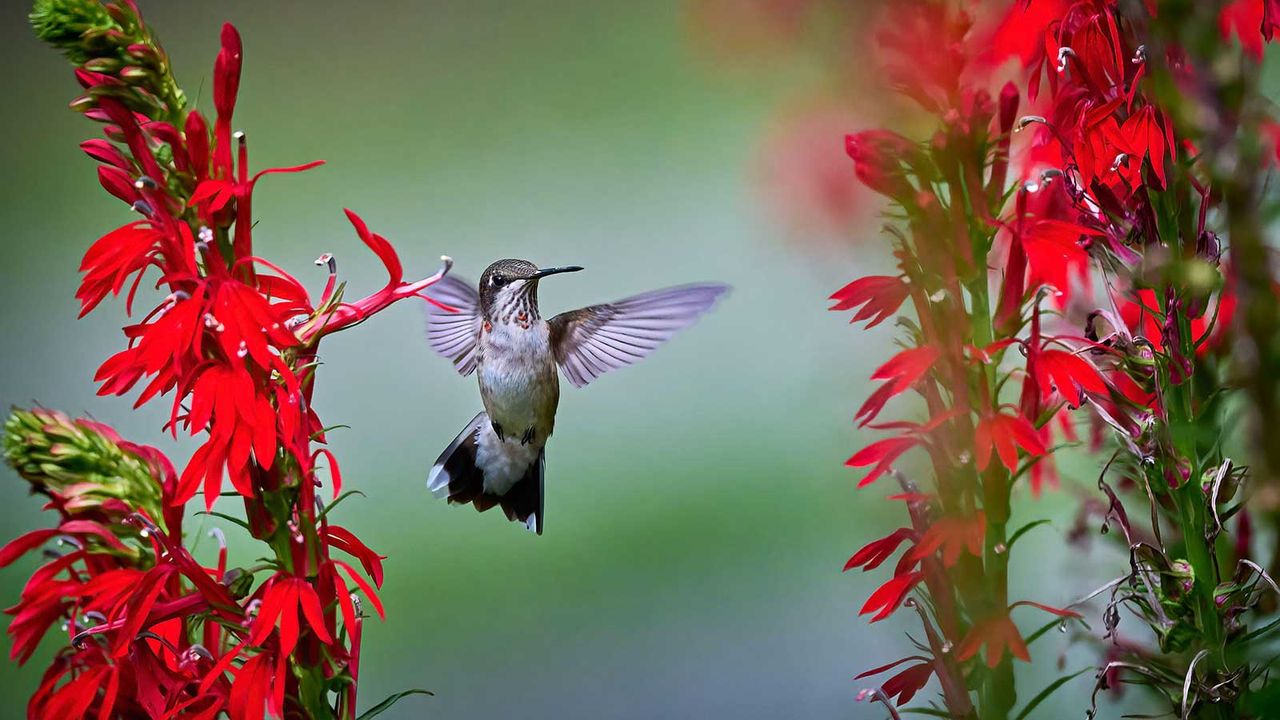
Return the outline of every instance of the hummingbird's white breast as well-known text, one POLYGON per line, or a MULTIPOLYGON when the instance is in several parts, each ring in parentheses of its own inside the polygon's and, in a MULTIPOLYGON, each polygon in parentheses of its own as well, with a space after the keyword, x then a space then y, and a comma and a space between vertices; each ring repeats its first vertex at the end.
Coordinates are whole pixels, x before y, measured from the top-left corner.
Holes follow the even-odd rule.
POLYGON ((494 323, 481 332, 477 373, 482 399, 490 420, 502 428, 504 439, 500 440, 491 427, 480 429, 477 447, 477 465, 484 469, 486 490, 500 495, 521 478, 535 460, 554 428, 554 420, 559 396, 557 367, 551 350, 548 325, 539 319, 529 323, 527 328, 518 322, 494 323), (532 441, 522 442, 523 437, 532 428, 532 441))

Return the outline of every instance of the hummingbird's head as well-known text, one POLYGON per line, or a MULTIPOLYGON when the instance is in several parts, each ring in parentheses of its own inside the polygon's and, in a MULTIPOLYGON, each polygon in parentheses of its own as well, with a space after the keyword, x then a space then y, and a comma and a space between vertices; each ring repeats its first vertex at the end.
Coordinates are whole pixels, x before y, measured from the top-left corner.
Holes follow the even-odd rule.
POLYGON ((504 259, 492 263, 482 274, 478 288, 483 316, 490 321, 506 322, 519 313, 526 313, 530 320, 538 318, 537 289, 539 279, 554 274, 583 270, 581 266, 566 266, 541 269, 529 261, 517 259, 504 259))

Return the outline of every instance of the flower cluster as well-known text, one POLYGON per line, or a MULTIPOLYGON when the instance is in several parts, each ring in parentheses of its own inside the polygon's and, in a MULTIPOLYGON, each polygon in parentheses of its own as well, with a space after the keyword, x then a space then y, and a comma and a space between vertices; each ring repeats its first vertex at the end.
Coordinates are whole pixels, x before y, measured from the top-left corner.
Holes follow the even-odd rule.
MULTIPOLYGON (((1096 398, 1111 400, 1112 390, 1086 352, 1091 344, 1077 333, 1047 333, 1041 325, 1048 288, 1067 292, 1076 273, 1066 261, 1078 238, 1096 233, 1074 221, 1038 217, 1038 198, 1024 188, 1006 213, 1006 180, 1021 93, 1010 83, 995 96, 976 79, 977 48, 970 16, 953 2, 913 2, 894 5, 876 40, 894 88, 938 120, 938 130, 926 144, 881 128, 847 136, 846 149, 858 179, 893 202, 899 221, 889 226, 899 274, 859 278, 835 293, 833 310, 855 310, 854 321, 877 325, 909 302, 915 320, 900 318, 905 348, 874 372, 871 379, 882 383, 855 414, 859 426, 892 433, 855 453, 846 464, 869 469, 858 484, 863 488, 890 474, 902 488, 890 499, 905 502, 909 524, 858 550, 845 567, 873 570, 903 548, 890 579, 871 595, 861 610, 878 622, 904 606, 915 608, 925 632, 910 665, 867 694, 888 703, 906 704, 933 676, 939 679, 947 712, 954 717, 1005 717, 1015 706, 1012 660, 1030 660, 1029 641, 1015 623, 1013 610, 1025 606, 1051 613, 1050 626, 1078 616, 1076 612, 1008 597, 1008 558, 1015 542, 1032 524, 1011 528, 1010 496, 1020 479, 1036 493, 1054 477, 1048 457, 1054 419, 1096 398), (895 397, 918 394, 928 417, 922 421, 877 421, 895 397), (932 480, 927 486, 894 469, 917 449, 926 456, 932 480)), ((860 679, 888 671, 898 663, 866 671, 860 679)))
MULTIPOLYGON (((909 302, 915 320, 901 318, 906 347, 871 375, 880 385, 856 413, 858 425, 893 433, 856 453, 847 464, 868 469, 859 486, 893 475, 911 523, 858 550, 845 568, 875 569, 904 547, 892 575, 861 609, 880 621, 902 606, 914 607, 925 629, 915 656, 862 673, 865 678, 911 663, 865 696, 903 705, 936 676, 949 717, 1007 717, 1016 704, 1010 658, 1030 660, 1029 644, 1053 624, 1080 617, 1076 611, 1008 600, 1007 555, 1032 522, 1010 533, 1010 493, 1021 478, 1034 496, 1058 481, 1050 450, 1078 440, 1073 416, 1091 424, 1089 446, 1107 458, 1098 484, 1104 498, 1084 508, 1121 527, 1129 571, 1088 598, 1109 593, 1103 617, 1107 662, 1098 674, 1098 689, 1133 681, 1155 688, 1180 717, 1246 717, 1262 706, 1269 664, 1255 658, 1276 625, 1246 626, 1266 595, 1280 588, 1250 556, 1250 521, 1243 503, 1246 468, 1224 456, 1233 364, 1274 371, 1276 325, 1260 323, 1277 305, 1265 251, 1244 271, 1238 253, 1257 228, 1264 165, 1241 164, 1237 145, 1254 145, 1271 124, 1242 98, 1256 97, 1256 62, 1275 28, 1273 3, 1260 0, 1170 7, 1105 0, 1009 2, 981 33, 955 2, 897 3, 878 41, 894 86, 940 122, 928 144, 882 129, 850 135, 846 147, 860 181, 892 201, 898 221, 889 228, 900 273, 859 279, 834 294, 835 310, 855 310, 854 322, 881 323, 909 302), (923 422, 876 422, 893 397, 917 393, 928 416, 923 422), (1243 323, 1255 339, 1255 352, 1242 358, 1230 341, 1251 271, 1255 304, 1243 323), (977 79, 1014 60, 1025 84, 1007 84, 994 101, 977 79), (1025 637, 1008 612, 1025 603, 1059 616, 1025 637), (932 481, 927 488, 895 469, 915 450, 925 451, 932 481), (1122 607, 1142 618, 1151 638, 1118 634, 1122 607), (1023 94, 1035 113, 1017 117, 1023 94), (1227 541, 1233 516, 1238 516, 1238 538, 1227 541), (1140 514, 1124 510, 1136 501, 1149 506, 1140 514), (974 661, 985 646, 986 670, 974 661)), ((1025 704, 1023 716, 1063 683, 1055 683, 1025 704)))
POLYGON ((58 526, 26 534, 0 550, 0 567, 56 538, 63 547, 29 579, 9 629, 15 658, 25 662, 50 628, 61 623, 68 637, 27 708, 31 717, 260 718, 264 717, 355 718, 363 601, 383 613, 374 587, 382 585, 382 558, 348 530, 330 522, 329 513, 341 498, 341 475, 312 402, 319 341, 326 335, 354 325, 401 299, 416 296, 446 273, 449 265, 424 280, 408 282, 394 248, 350 210, 346 213, 357 234, 388 270, 386 286, 362 299, 347 302, 331 255, 320 256, 329 280, 317 299, 293 276, 254 253, 252 203, 255 184, 267 173, 304 171, 320 163, 250 172, 245 135, 232 130, 244 51, 236 28, 224 26, 213 74, 213 123, 187 104, 163 52, 132 0, 102 5, 96 0, 39 0, 31 17, 38 34, 70 57, 84 92, 71 106, 103 126, 103 137, 82 142, 104 188, 141 217, 96 240, 85 254, 78 297, 85 315, 110 295, 124 294, 130 315, 144 278, 153 278, 164 298, 124 330, 128 346, 103 362, 96 375, 102 395, 136 394, 136 406, 167 394, 172 399, 167 431, 201 437, 201 443, 180 473, 158 449, 126 442, 104 425, 41 409, 16 412, 6 427, 5 455, 60 516, 58 526), (221 531, 216 565, 203 566, 192 553, 183 526, 186 504, 201 493, 205 510, 240 525, 269 551, 253 568, 231 567, 221 531), (211 511, 224 491, 223 478, 244 504, 245 521, 211 511), (319 490, 327 479, 332 503, 326 508, 319 490))
MULTIPOLYGON (((1225 456, 1233 427, 1226 398, 1241 394, 1228 369, 1243 358, 1228 340, 1236 322, 1238 298, 1234 271, 1247 238, 1229 201, 1233 185, 1266 169, 1237 164, 1239 147, 1256 142, 1258 127, 1223 144, 1220 133, 1245 115, 1224 99, 1250 93, 1247 78, 1275 29, 1272 3, 1256 0, 1178 9, 1100 0, 1063 3, 1039 12, 1016 6, 1004 20, 1005 38, 1022 37, 1030 50, 1021 56, 1032 89, 1048 79, 1042 115, 1023 119, 1034 131, 1029 154, 1032 186, 1057 177, 1057 198, 1041 200, 1040 216, 1082 227, 1069 241, 1101 288, 1079 303, 1083 318, 1066 313, 1090 339, 1089 361, 1102 371, 1112 397, 1093 403, 1096 428, 1114 432, 1095 432, 1095 447, 1108 455, 1098 483, 1106 498, 1100 514, 1123 529, 1119 537, 1131 559, 1129 571, 1112 583, 1103 617, 1108 661, 1098 676, 1098 689, 1133 682, 1153 687, 1180 717, 1247 717, 1256 711, 1268 664, 1250 658, 1271 638, 1266 627, 1248 633, 1250 614, 1277 586, 1250 557, 1248 513, 1244 508, 1246 468, 1225 456), (1118 634, 1122 608, 1143 619, 1146 633, 1118 634), (1233 156, 1228 183, 1216 168, 1223 153, 1233 156), (1213 87, 1231 75, 1231 66, 1243 73, 1228 91, 1213 87), (1229 542, 1228 521, 1239 514, 1237 541, 1229 542), (1146 506, 1139 512, 1126 512, 1125 504, 1146 506), (1244 52, 1229 43, 1237 33, 1244 52)), ((1275 307, 1275 292, 1267 281, 1262 304, 1275 307)))

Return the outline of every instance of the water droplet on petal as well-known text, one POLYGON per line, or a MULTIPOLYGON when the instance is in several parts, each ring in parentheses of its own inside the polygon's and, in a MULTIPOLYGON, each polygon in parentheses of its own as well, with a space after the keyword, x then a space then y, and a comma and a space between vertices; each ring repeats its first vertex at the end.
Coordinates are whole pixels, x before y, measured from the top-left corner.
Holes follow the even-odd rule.
POLYGON ((1068 625, 1066 619, 1059 622, 1057 628, 1059 632, 1065 634, 1068 630, 1068 625))
POLYGON ((246 342, 242 340, 236 353, 238 358, 243 358, 247 356, 249 351, 246 342))

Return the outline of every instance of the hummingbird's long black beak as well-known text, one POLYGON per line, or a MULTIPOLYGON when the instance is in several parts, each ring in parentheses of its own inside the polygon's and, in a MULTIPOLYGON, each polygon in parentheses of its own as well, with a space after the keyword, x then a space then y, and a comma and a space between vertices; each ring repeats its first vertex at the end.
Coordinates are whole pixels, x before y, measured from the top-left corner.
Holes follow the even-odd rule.
POLYGON ((576 272, 585 269, 580 266, 561 266, 559 267, 554 267, 541 269, 530 276, 530 279, 539 279, 551 275, 570 272, 576 272))

